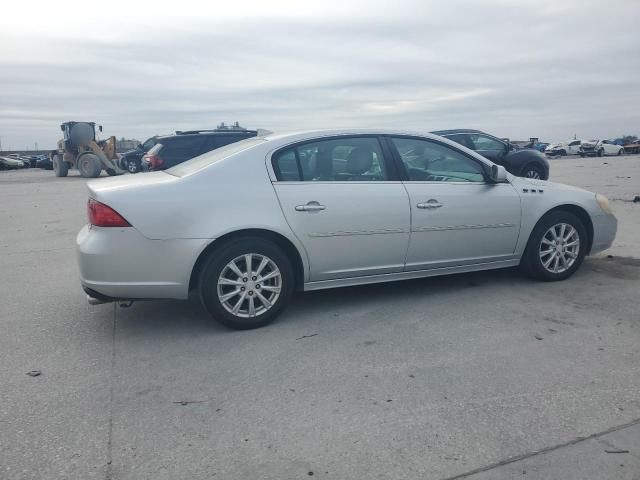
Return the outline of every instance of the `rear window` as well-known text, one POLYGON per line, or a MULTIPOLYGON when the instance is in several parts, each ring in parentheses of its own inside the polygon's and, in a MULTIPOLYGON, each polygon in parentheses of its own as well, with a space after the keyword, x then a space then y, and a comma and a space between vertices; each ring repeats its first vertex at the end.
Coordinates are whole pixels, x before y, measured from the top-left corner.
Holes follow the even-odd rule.
POLYGON ((192 136, 175 136, 160 140, 163 145, 160 155, 163 159, 174 161, 182 161, 190 159, 202 154, 208 150, 206 139, 202 136, 194 135, 192 136))
POLYGON ((165 170, 165 172, 180 177, 188 175, 204 168, 219 161, 260 144, 266 141, 263 137, 254 137, 230 144, 209 152, 165 170))

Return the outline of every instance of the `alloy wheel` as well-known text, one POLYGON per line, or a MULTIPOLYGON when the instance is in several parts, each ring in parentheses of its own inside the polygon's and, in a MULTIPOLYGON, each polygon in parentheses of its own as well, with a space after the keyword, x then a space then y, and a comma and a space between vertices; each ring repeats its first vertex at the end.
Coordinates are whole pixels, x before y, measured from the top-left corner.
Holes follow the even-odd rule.
POLYGON ((540 173, 535 169, 532 168, 527 171, 525 175, 526 178, 536 179, 540 179, 541 177, 540 173))
POLYGON ((254 253, 248 253, 235 258, 223 268, 217 283, 217 294, 220 304, 230 313, 238 317, 245 318, 255 317, 263 314, 272 308, 279 298, 282 287, 282 275, 275 262, 265 255, 254 253))
POLYGON ((575 262, 579 255, 580 247, 580 238, 576 229, 571 225, 567 223, 558 223, 549 228, 542 237, 539 247, 539 258, 544 269, 551 273, 557 274, 562 273, 570 269, 575 262))

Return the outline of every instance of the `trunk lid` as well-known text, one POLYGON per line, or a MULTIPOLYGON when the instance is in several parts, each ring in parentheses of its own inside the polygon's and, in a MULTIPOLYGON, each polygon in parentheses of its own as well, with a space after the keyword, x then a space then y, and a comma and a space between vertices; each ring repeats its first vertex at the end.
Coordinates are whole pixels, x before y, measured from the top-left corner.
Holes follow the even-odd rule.
POLYGON ((162 219, 162 213, 166 208, 168 203, 174 203, 179 196, 176 188, 180 178, 159 171, 140 174, 103 178, 91 181, 87 184, 90 197, 112 208, 146 237, 152 239, 159 239, 165 236, 162 219))

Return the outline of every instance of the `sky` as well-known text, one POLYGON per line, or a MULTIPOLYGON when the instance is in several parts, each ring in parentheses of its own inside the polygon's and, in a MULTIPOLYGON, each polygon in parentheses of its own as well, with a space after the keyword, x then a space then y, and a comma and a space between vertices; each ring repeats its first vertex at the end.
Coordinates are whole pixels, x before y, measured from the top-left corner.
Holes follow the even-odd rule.
POLYGON ((562 141, 574 138, 609 138, 640 133, 640 0, 468 0, 320 1, 261 0, 155 3, 114 0, 105 3, 68 0, 61 2, 11 2, 3 7, 0 22, 0 140, 3 149, 53 148, 60 135, 59 124, 67 120, 94 121, 104 126, 104 135, 140 139, 195 128, 213 128, 222 121, 275 131, 349 127, 397 128, 424 131, 452 128, 477 128, 504 138, 562 141))

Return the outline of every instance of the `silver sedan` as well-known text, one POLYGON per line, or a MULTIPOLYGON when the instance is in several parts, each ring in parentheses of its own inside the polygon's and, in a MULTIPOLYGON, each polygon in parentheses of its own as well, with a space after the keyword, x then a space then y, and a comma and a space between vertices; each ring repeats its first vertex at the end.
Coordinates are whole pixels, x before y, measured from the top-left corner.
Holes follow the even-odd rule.
POLYGON ((585 256, 608 248, 615 238, 617 222, 604 196, 552 182, 515 177, 471 150, 436 135, 380 130, 333 130, 258 137, 232 144, 163 171, 89 181, 88 223, 76 237, 81 283, 91 303, 143 299, 185 299, 195 291, 210 315, 226 326, 239 329, 253 328, 268 324, 283 310, 296 290, 311 290, 517 266, 534 278, 546 281, 567 279, 578 269, 585 256))

